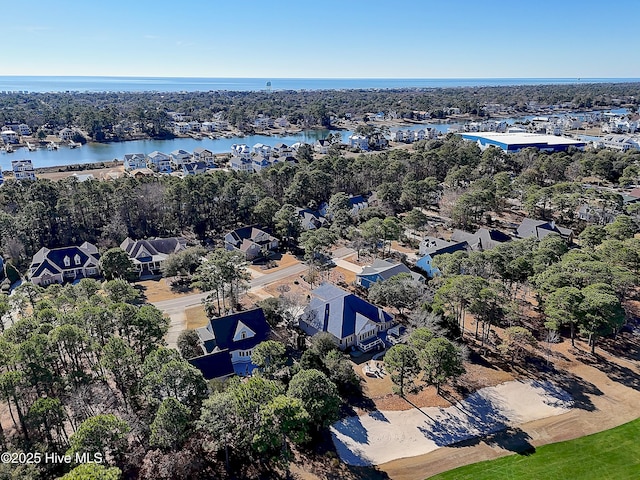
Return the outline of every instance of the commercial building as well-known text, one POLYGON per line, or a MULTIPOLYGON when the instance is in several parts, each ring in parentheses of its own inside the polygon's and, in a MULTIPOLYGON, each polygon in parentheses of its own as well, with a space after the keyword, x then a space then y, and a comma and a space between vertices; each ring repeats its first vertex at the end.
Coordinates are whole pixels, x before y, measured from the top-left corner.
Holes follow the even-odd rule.
POLYGON ((550 135, 520 132, 516 133, 501 133, 493 132, 471 133, 464 132, 460 134, 464 139, 476 142, 481 150, 494 146, 508 152, 516 152, 526 148, 536 148, 542 151, 556 152, 557 151, 565 151, 570 147, 574 147, 580 149, 584 149, 586 142, 580 141, 565 137, 550 135))

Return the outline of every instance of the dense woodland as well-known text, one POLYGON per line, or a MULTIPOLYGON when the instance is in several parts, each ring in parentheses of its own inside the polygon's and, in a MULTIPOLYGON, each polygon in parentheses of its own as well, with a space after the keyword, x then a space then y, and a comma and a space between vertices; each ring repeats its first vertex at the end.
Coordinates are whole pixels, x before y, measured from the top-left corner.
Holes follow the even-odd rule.
POLYGON ((171 135, 169 110, 191 115, 196 121, 206 121, 220 116, 239 129, 247 129, 259 113, 272 118, 286 116, 291 124, 303 127, 318 126, 330 127, 332 116, 341 118, 348 114, 359 116, 379 112, 396 112, 401 118, 413 118, 415 111, 429 112, 433 118, 443 118, 447 108, 459 108, 461 112, 486 117, 485 105, 498 104, 515 112, 527 112, 530 106, 560 105, 564 104, 572 108, 608 108, 625 105, 636 108, 640 99, 640 84, 628 83, 608 84, 585 84, 425 89, 312 91, 240 92, 215 91, 209 92, 148 92, 144 93, 122 92, 98 93, 14 93, 0 94, 0 125, 12 122, 27 123, 35 133, 40 127, 44 133, 53 133, 66 126, 80 127, 95 141, 118 138, 112 127, 123 122, 139 123, 146 135, 159 138, 171 135))
POLYGON ((611 211, 622 209, 621 197, 601 190, 584 188, 579 182, 583 177, 594 176, 613 183, 636 184, 640 175, 637 152, 617 153, 609 150, 547 154, 531 149, 508 155, 494 148, 481 152, 476 145, 451 134, 444 139, 420 142, 413 151, 396 150, 351 158, 344 157, 337 151, 320 159, 301 158, 298 165, 279 164, 258 174, 223 172, 184 178, 164 177, 141 179, 123 178, 112 181, 77 182, 73 177, 62 181, 6 182, 0 193, 0 246, 4 256, 23 271, 34 253, 42 247, 52 248, 89 241, 105 248, 118 245, 125 237, 140 238, 186 234, 197 240, 215 244, 224 232, 238 225, 257 223, 271 227, 282 237, 296 237, 301 233, 296 225, 292 206, 317 206, 339 192, 356 195, 376 192, 378 207, 363 211, 358 219, 339 214, 334 229, 344 237, 348 237, 357 223, 363 223, 371 217, 384 217, 439 204, 443 216, 459 226, 470 227, 486 221, 486 213, 517 205, 534 217, 550 219, 552 214, 566 226, 579 226, 574 209, 584 202, 611 211))

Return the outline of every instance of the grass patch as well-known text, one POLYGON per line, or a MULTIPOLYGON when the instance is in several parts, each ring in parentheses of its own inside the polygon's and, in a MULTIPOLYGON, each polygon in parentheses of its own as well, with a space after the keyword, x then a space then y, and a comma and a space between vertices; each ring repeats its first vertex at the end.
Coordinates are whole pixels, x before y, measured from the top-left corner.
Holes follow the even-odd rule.
POLYGON ((478 463, 448 471, 430 478, 438 480, 452 479, 461 480, 467 479, 472 480, 527 479, 564 480, 568 479, 593 480, 611 479, 619 480, 639 478, 640 466, 640 418, 621 426, 599 433, 564 442, 541 446, 532 454, 527 456, 515 455, 478 463))
POLYGON ((206 315, 203 305, 196 305, 196 306, 185 308, 184 313, 185 311, 186 330, 192 330, 198 328, 203 327, 207 325, 209 321, 206 315))

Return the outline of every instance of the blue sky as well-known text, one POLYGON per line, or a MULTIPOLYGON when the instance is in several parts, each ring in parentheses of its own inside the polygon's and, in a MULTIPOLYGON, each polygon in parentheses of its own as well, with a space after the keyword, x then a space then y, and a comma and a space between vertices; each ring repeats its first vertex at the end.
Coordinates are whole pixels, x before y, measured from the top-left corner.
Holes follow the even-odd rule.
POLYGON ((103 2, 66 0, 21 2, 0 0, 0 12, 12 12, 2 18, 3 48, 0 57, 0 75, 73 75, 312 78, 476 78, 577 77, 581 78, 640 77, 639 28, 640 0, 609 2, 589 0, 456 0, 445 1, 421 0, 389 1, 365 0, 307 0, 285 1, 223 0, 189 1, 112 0, 103 2))

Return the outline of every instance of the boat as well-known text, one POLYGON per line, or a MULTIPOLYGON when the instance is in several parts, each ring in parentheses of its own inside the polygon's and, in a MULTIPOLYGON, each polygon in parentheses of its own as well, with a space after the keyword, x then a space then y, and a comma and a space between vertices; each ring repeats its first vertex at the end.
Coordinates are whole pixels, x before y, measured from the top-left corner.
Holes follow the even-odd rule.
POLYGON ((29 142, 26 143, 28 150, 32 152, 37 150, 37 147, 29 142))
POLYGON ((8 143, 5 147, 6 153, 13 153, 15 151, 13 147, 9 144, 8 143))
POLYGON ((76 148, 80 146, 81 146, 81 144, 77 142, 75 142, 71 140, 70 142, 69 140, 69 148, 76 148))
POLYGON ((58 145, 54 142, 52 141, 47 144, 47 149, 50 150, 56 150, 58 149, 58 145))

